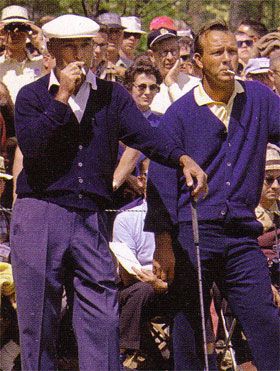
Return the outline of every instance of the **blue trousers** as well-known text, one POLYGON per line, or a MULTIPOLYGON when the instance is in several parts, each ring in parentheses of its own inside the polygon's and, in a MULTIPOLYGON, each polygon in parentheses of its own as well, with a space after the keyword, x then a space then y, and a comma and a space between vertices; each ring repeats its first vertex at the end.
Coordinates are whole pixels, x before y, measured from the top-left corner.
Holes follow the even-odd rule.
POLYGON ((81 371, 119 370, 118 313, 117 291, 115 283, 115 271, 108 245, 105 217, 103 213, 81 212, 66 209, 51 203, 40 200, 24 198, 17 200, 14 208, 11 229, 12 263, 16 287, 22 366, 22 370, 57 370, 56 359, 56 346, 58 323, 60 315, 63 285, 69 285, 69 280, 73 286, 73 325, 78 345, 79 365, 81 371))
MULTIPOLYGON (((200 249, 202 269, 205 312, 209 316, 210 298, 210 290, 214 280, 226 297, 234 315, 240 322, 248 341, 258 371, 278 370, 280 365, 279 358, 280 341, 279 310, 274 306, 272 295, 269 273, 265 258, 258 246, 256 238, 260 231, 260 224, 253 220, 240 222, 203 222, 199 223, 200 241, 200 249)), ((201 325, 198 289, 195 250, 191 223, 180 223, 178 233, 177 240, 174 244, 174 249, 176 260, 175 277, 172 289, 178 310, 175 316, 173 333, 175 370, 204 370, 201 325)))

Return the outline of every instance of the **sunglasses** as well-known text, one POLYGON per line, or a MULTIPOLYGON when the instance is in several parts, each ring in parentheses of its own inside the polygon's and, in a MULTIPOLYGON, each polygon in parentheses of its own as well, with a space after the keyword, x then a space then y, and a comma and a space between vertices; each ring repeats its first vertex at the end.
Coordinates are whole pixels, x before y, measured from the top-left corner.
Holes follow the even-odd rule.
POLYGON ((242 46, 245 42, 245 45, 249 47, 253 45, 253 40, 245 39, 247 40, 237 41, 237 46, 238 48, 242 47, 242 46))
POLYGON ((20 23, 14 22, 13 22, 4 26, 4 31, 11 32, 27 32, 31 31, 31 27, 28 25, 20 23))
POLYGON ((159 85, 155 84, 148 85, 148 84, 143 83, 138 85, 134 84, 132 85, 137 88, 139 92, 143 93, 144 92, 145 92, 147 88, 149 88, 151 92, 159 92, 160 88, 159 85))
POLYGON ((181 60, 185 62, 185 61, 190 60, 190 55, 188 54, 184 55, 182 55, 180 56, 181 60))
POLYGON ((267 176, 266 178, 265 176, 265 183, 270 186, 275 182, 275 180, 277 181, 280 186, 280 176, 275 178, 271 176, 267 176))
POLYGON ((124 32, 124 38, 126 39, 132 36, 136 39, 140 40, 139 39, 141 38, 141 34, 139 33, 128 32, 124 32))

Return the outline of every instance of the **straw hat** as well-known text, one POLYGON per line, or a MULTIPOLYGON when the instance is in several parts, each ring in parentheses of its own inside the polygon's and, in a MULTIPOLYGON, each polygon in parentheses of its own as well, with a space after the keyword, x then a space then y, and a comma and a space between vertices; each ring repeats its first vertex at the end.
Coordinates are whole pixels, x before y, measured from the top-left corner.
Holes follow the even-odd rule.
POLYGON ((267 147, 266 158, 266 165, 265 170, 280 170, 280 148, 277 146, 269 143, 267 147))
POLYGON ((10 5, 12 6, 5 7, 2 11, 1 17, 1 21, 5 24, 12 23, 30 23, 30 22, 27 9, 23 7, 15 5, 10 5))

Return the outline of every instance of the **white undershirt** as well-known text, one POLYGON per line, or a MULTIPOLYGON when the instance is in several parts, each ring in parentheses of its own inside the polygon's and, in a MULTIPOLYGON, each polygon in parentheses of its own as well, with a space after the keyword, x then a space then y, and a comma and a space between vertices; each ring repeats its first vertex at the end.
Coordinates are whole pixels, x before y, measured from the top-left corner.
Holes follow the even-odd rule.
MULTIPOLYGON (((71 95, 68 101, 68 103, 76 117, 79 123, 81 122, 86 106, 89 97, 90 91, 90 86, 93 90, 97 90, 96 77, 95 75, 90 69, 87 73, 85 81, 84 81, 76 95, 71 95)), ((51 70, 49 84, 48 88, 49 90, 52 85, 60 85, 58 80, 57 79, 53 70, 51 70)))

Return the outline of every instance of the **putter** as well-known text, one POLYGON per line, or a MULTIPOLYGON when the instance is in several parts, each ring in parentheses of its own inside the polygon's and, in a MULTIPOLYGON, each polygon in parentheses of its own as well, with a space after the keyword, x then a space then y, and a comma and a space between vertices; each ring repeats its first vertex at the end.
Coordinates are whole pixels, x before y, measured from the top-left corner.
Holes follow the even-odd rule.
POLYGON ((202 273, 200 256, 199 237, 198 219, 197 214, 197 203, 192 196, 191 199, 191 204, 192 222, 193 236, 196 253, 197 265, 198 280, 199 292, 199 298, 201 318, 202 329, 203 341, 204 358, 205 366, 205 371, 209 371, 207 344, 206 331, 205 316, 204 305, 203 292, 202 273))

